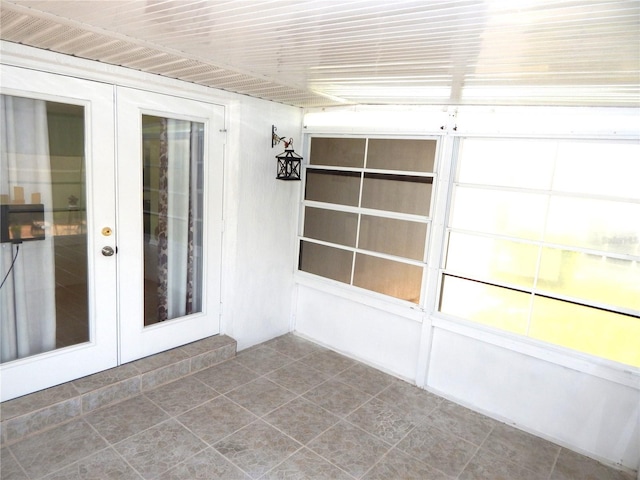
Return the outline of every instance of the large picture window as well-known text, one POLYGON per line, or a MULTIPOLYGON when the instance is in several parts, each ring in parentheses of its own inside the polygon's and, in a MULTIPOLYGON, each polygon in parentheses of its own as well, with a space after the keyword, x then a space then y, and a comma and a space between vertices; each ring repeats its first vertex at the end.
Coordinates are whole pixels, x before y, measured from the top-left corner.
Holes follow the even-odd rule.
POLYGON ((437 143, 435 139, 361 138, 339 138, 313 137, 311 141, 310 160, 306 173, 304 205, 304 218, 300 248, 299 270, 343 283, 415 303, 420 303, 431 214, 437 143))
POLYGON ((439 310, 446 314, 630 365, 640 366, 640 193, 640 144, 631 142, 465 138, 461 140, 447 228, 446 250, 443 262, 439 310))

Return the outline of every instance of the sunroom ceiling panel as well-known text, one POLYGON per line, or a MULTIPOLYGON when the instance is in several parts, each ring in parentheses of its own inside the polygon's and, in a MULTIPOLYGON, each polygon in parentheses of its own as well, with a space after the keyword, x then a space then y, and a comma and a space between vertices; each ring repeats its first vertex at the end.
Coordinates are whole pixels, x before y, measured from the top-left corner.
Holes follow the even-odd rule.
POLYGON ((2 0, 2 39, 133 68, 299 106, 317 106, 349 103, 466 104, 489 103, 506 104, 635 106, 640 104, 640 3, 636 0, 569 1, 553 0, 456 0, 442 1, 406 0, 263 0, 158 0, 110 1, 2 0))

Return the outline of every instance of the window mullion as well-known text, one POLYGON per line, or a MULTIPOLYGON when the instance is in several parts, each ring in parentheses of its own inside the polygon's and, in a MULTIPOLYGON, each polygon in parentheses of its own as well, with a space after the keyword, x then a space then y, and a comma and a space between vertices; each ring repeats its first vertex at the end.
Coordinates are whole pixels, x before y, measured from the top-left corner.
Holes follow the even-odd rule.
MULTIPOLYGON (((365 143, 365 147, 363 165, 364 166, 360 173, 360 185, 358 203, 358 216, 356 234, 356 240, 355 244, 356 250, 359 246, 360 232, 361 223, 362 215, 362 199, 364 180, 364 172, 366 168, 368 146, 369 142, 369 139, 366 139, 365 143)), ((352 259, 351 277, 350 284, 353 285, 354 279, 357 253, 355 250, 352 259)))

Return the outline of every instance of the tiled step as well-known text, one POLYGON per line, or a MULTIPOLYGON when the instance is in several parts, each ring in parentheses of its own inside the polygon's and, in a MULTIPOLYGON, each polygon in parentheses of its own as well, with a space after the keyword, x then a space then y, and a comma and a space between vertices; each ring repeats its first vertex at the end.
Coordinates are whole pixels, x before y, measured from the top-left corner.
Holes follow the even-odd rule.
POLYGON ((35 433, 48 429, 102 407, 119 402, 140 393, 230 359, 236 355, 236 340, 224 335, 217 335, 123 365, 86 377, 12 400, 0 404, 0 443, 4 446, 15 442, 35 433))

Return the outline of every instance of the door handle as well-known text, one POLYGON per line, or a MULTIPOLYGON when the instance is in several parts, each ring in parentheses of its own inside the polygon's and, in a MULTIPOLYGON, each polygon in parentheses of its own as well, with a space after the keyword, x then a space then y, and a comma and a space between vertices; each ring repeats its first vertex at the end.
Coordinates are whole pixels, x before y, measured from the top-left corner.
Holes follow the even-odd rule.
POLYGON ((101 251, 102 255, 105 256, 109 257, 113 255, 115 253, 113 248, 109 246, 104 246, 101 251))

